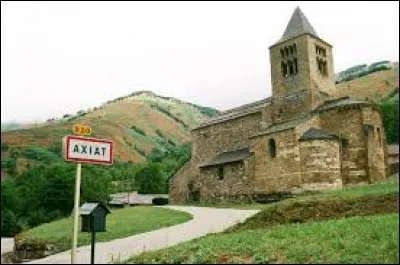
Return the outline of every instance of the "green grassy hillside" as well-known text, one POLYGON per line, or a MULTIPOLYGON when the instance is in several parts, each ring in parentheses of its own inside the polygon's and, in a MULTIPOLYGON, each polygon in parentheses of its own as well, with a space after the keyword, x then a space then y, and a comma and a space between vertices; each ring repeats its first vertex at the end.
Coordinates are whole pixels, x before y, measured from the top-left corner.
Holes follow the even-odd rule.
MULTIPOLYGON (((49 119, 47 123, 39 127, 2 132, 1 136, 2 144, 7 145, 9 149, 17 149, 32 146, 50 147, 61 143, 62 136, 72 134, 72 125, 77 124, 84 124, 93 128, 93 137, 105 138, 114 140, 117 160, 137 162, 143 162, 154 148, 164 151, 170 147, 189 141, 189 130, 217 112, 213 109, 199 106, 173 98, 163 97, 147 91, 135 93, 109 101, 101 107, 96 107, 88 111, 80 111, 74 115, 65 114, 63 118, 57 119, 49 119)), ((9 154, 2 149, 2 157, 9 154)))

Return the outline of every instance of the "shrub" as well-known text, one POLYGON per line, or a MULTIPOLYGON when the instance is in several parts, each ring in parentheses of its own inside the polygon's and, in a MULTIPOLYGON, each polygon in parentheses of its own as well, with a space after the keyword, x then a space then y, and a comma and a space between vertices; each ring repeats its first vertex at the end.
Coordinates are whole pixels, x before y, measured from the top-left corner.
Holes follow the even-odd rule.
POLYGON ((27 158, 39 161, 48 162, 53 162, 58 160, 58 155, 57 155, 54 153, 40 147, 28 147, 21 150, 21 155, 27 158))
POLYGON ((381 109, 383 113, 383 120, 387 138, 387 142, 390 143, 398 143, 399 141, 399 106, 398 99, 396 103, 396 101, 392 102, 385 102, 380 104, 381 109))
POLYGON ((10 146, 6 143, 3 143, 2 141, 1 146, 1 151, 8 151, 9 147, 10 146))
POLYGON ((146 152, 138 147, 139 146, 135 145, 134 148, 139 154, 145 157, 146 157, 146 152))
POLYGON ((165 138, 165 136, 162 132, 161 130, 157 129, 156 128, 156 133, 159 137, 164 138, 165 138))
POLYGON ((157 194, 166 192, 166 189, 165 180, 163 176, 163 173, 160 166, 156 164, 150 163, 150 164, 142 169, 137 173, 135 178, 136 184, 137 184, 139 189, 138 192, 141 194, 157 194))
POLYGON ((146 134, 147 133, 143 130, 135 126, 132 126, 131 129, 132 129, 139 134, 143 135, 144 137, 146 134))
POLYGON ((155 205, 165 205, 169 203, 169 202, 168 198, 160 197, 156 197, 152 199, 152 204, 155 205))

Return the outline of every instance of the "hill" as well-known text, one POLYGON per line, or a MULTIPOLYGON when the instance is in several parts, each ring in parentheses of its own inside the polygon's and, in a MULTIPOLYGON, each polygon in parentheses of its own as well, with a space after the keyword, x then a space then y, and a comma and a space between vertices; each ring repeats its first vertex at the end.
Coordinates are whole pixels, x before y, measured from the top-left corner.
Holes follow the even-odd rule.
MULTIPOLYGON (((79 111, 74 115, 66 114, 61 118, 51 118, 46 123, 39 127, 15 130, 1 133, 2 143, 11 149, 23 148, 29 146, 38 146, 48 148, 60 144, 63 136, 72 134, 72 124, 84 124, 92 127, 94 137, 113 139, 115 143, 116 159, 122 161, 143 162, 154 149, 164 151, 171 147, 189 141, 189 130, 211 116, 215 115, 217 111, 213 109, 196 105, 173 98, 160 96, 148 91, 140 91, 107 102, 101 106, 85 111, 79 111)), ((2 147, 2 156, 7 152, 2 147)))
MULTIPOLYGON (((363 72, 359 73, 360 77, 352 77, 355 78, 348 81, 339 82, 337 85, 337 96, 343 96, 348 95, 356 98, 363 99, 367 98, 376 101, 380 101, 386 97, 396 89, 398 90, 399 84, 399 66, 398 62, 396 62, 391 64, 393 68, 385 69, 380 69, 380 71, 368 73, 363 72)), ((345 71, 348 71, 350 69, 358 67, 352 67, 345 71)), ((337 75, 342 76, 341 75, 342 72, 337 75)))

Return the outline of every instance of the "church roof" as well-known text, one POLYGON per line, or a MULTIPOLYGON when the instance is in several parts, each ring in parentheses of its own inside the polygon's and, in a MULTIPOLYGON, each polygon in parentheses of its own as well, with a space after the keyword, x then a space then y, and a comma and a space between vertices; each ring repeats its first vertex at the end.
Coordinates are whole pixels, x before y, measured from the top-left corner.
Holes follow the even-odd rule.
POLYGON ((239 149, 231 151, 224 152, 219 154, 215 157, 206 163, 199 166, 202 167, 214 166, 228 163, 240 161, 244 159, 249 157, 251 155, 248 148, 241 148, 243 149, 239 149))
POLYGON ((273 46, 280 43, 284 42, 295 37, 297 37, 304 34, 309 34, 320 39, 318 35, 313 27, 299 7, 297 7, 292 15, 292 16, 282 36, 279 41, 274 44, 273 46))
POLYGON ((344 96, 346 97, 342 97, 331 100, 325 101, 322 105, 318 106, 315 110, 317 112, 339 107, 342 107, 354 105, 367 105, 371 104, 370 102, 362 100, 351 98, 348 96, 344 96))
POLYGON ((289 129, 293 128, 302 123, 312 118, 314 114, 305 114, 307 115, 300 116, 287 120, 277 123, 271 125, 264 130, 257 134, 250 137, 250 138, 254 138, 255 137, 269 134, 289 129))
POLYGON ((267 98, 247 104, 221 112, 217 115, 208 119, 197 127, 193 129, 193 130, 213 124, 219 123, 247 115, 258 112, 260 111, 270 103, 270 98, 267 98))
POLYGON ((330 133, 320 129, 315 128, 311 128, 308 130, 301 136, 299 140, 302 141, 308 140, 327 139, 332 139, 336 140, 340 138, 334 134, 330 133))

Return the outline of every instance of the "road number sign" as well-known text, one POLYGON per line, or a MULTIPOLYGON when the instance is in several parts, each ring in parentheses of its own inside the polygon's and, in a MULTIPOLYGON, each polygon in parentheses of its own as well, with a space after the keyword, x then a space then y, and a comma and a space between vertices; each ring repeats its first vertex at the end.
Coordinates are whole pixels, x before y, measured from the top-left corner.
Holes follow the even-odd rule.
POLYGON ((73 127, 73 131, 75 134, 84 135, 91 135, 92 131, 92 130, 89 126, 81 125, 74 125, 73 127))
POLYGON ((93 138, 78 136, 65 136, 63 140, 63 151, 66 161, 75 162, 91 163, 98 164, 102 164, 111 165, 113 162, 113 141, 104 139, 93 138))

